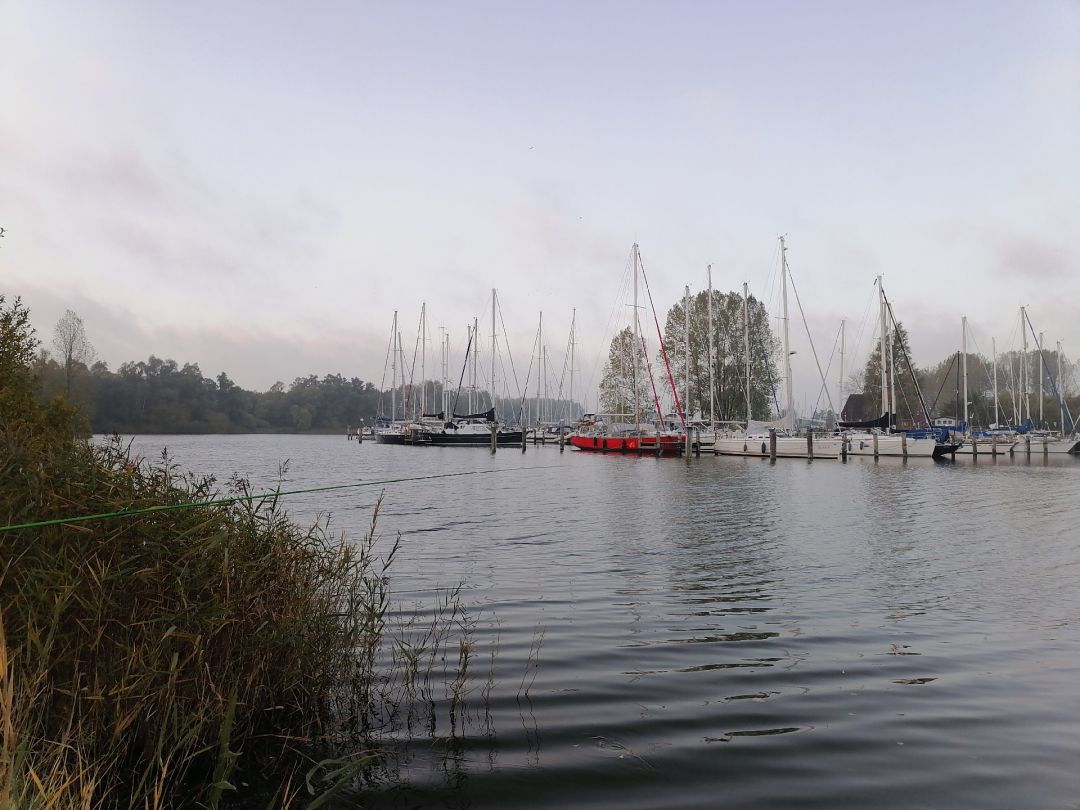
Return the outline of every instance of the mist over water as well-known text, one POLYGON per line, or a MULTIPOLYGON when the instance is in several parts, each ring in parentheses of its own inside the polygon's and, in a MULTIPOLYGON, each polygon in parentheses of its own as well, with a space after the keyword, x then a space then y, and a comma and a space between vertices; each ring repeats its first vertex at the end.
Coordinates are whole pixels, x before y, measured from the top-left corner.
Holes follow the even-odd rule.
POLYGON ((425 609, 434 594, 459 585, 478 649, 497 648, 495 663, 477 661, 467 705, 475 721, 454 735, 448 727, 387 735, 398 766, 384 789, 367 788, 342 797, 337 806, 625 808, 747 806, 1068 806, 1080 802, 1080 503, 1080 459, 929 460, 776 461, 705 456, 690 460, 588 455, 549 446, 521 451, 363 445, 328 436, 147 436, 134 439, 133 450, 154 459, 164 446, 183 470, 250 477, 256 488, 277 485, 279 463, 289 460, 282 490, 493 469, 491 474, 413 481, 287 497, 287 507, 301 524, 329 514, 332 526, 358 537, 367 530, 374 501, 385 492, 378 530, 388 544, 400 533, 403 545, 390 574, 403 614, 425 609), (495 676, 486 702, 483 680, 495 676))

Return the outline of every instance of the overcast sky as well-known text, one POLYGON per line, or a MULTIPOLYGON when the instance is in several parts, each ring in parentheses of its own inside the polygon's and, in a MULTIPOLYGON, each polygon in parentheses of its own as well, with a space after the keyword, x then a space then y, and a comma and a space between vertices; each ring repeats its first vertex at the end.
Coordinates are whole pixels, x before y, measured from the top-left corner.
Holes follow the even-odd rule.
MULTIPOLYGON (((92 3, 7 0, 0 7, 0 281, 0 292, 23 296, 46 343, 65 308, 76 309, 109 367, 155 353, 260 390, 303 374, 337 372, 380 383, 393 311, 400 310, 404 343, 411 348, 422 301, 427 302, 437 355, 440 325, 449 328, 456 354, 465 346, 465 326, 476 315, 490 333, 490 289, 497 286, 518 368, 527 364, 539 311, 543 309, 552 366, 561 364, 573 307, 577 306, 579 367, 588 375, 602 354, 631 243, 639 241, 658 308, 705 286, 705 265, 722 291, 750 282, 752 293, 775 302, 776 235, 787 234, 790 262, 819 352, 829 355, 842 317, 849 321, 849 353, 869 349, 865 316, 878 272, 912 339, 916 363, 929 365, 960 346, 960 315, 967 314, 980 349, 1018 347, 1017 308, 1025 303, 1048 341, 1063 340, 1067 356, 1080 356, 1080 2, 680 2, 92 3)), ((813 388, 809 351, 797 343, 797 386, 813 388)))

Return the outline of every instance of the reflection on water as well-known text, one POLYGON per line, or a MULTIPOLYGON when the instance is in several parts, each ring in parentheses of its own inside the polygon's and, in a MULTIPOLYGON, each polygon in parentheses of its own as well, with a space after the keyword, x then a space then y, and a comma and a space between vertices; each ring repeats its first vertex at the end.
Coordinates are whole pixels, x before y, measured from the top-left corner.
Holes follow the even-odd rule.
POLYGON ((1080 689, 1080 533, 1080 458, 962 458, 953 463, 858 458, 845 463, 702 457, 689 461, 563 453, 552 447, 521 452, 355 445, 337 437, 142 437, 135 445, 152 457, 164 442, 181 465, 273 484, 280 461, 290 458, 285 489, 473 470, 500 470, 496 474, 392 484, 291 498, 289 508, 302 521, 330 513, 337 527, 360 535, 383 488, 382 534, 404 540, 393 574, 403 620, 426 610, 436 589, 460 586, 477 650, 496 650, 477 657, 455 728, 399 725, 386 734, 383 771, 339 800, 341 807, 460 807, 969 806, 1070 806, 1080 795, 1080 689))

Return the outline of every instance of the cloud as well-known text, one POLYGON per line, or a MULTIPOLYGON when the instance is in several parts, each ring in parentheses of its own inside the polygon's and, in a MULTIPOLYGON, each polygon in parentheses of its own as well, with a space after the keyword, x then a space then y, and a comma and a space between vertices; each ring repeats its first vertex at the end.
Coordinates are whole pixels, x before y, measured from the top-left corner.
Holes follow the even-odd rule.
POLYGON ((1048 239, 1025 234, 998 234, 990 239, 988 247, 996 259, 995 268, 997 274, 1003 277, 1015 279, 1019 277, 1039 281, 1048 281, 1064 277, 1075 264, 1075 257, 1071 257, 1065 247, 1048 239))

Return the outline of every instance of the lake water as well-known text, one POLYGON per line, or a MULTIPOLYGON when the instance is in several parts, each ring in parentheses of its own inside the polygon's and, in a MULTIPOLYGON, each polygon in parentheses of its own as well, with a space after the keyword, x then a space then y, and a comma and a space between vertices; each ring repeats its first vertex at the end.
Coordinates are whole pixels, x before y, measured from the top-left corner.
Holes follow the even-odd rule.
POLYGON ((164 445, 181 467, 226 477, 238 471, 259 486, 274 486, 280 462, 290 460, 283 489, 478 471, 495 472, 288 497, 286 504, 301 523, 330 513, 333 525, 357 537, 367 529, 374 500, 385 490, 379 531, 387 543, 400 532, 403 544, 391 576, 404 613, 424 610, 434 592, 459 585, 478 651, 496 650, 496 662, 477 661, 468 700, 475 722, 455 735, 442 721, 433 732, 387 736, 399 754, 385 787, 357 789, 337 806, 635 808, 750 807, 1076 807, 1080 795, 1080 458, 932 461, 928 460, 776 461, 705 456, 689 460, 590 455, 550 446, 521 451, 388 446, 324 436, 137 437, 133 449, 154 458, 164 445))

